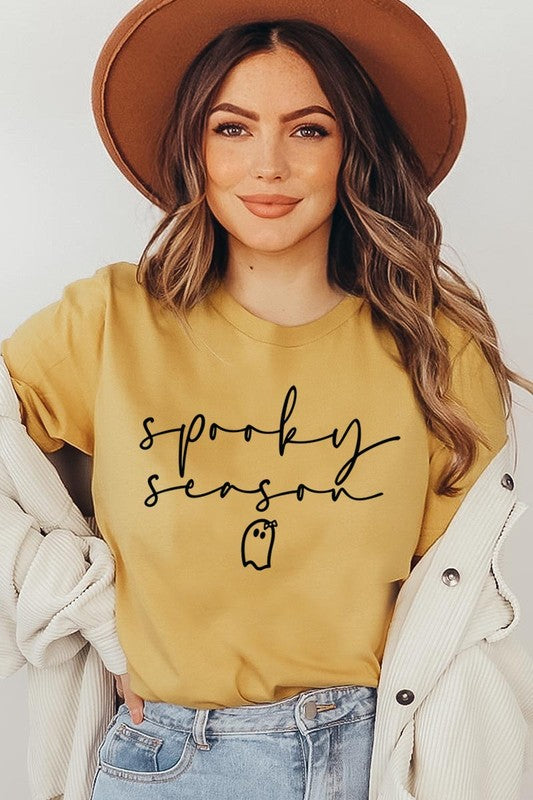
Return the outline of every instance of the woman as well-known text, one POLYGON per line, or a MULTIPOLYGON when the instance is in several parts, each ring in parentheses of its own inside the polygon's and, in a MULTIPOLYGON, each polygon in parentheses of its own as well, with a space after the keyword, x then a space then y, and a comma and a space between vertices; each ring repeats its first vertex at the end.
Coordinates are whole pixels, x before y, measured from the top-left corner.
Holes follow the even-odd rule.
POLYGON ((407 136, 377 88, 395 85, 386 75, 376 82, 336 35, 358 20, 327 25, 328 10, 312 9, 327 27, 302 18, 243 22, 239 8, 219 10, 218 30, 231 13, 236 23, 209 40, 199 17, 188 31, 198 51, 183 73, 185 56, 175 56, 175 37, 184 4, 150 2, 137 5, 109 39, 96 67, 93 99, 98 112, 106 79, 104 141, 123 172, 166 212, 137 265, 117 262, 67 286, 61 300, 35 314, 1 346, 23 409, 28 431, 46 453, 69 443, 94 458, 93 493, 96 518, 116 561, 117 623, 130 668, 116 683, 124 702, 100 746, 101 766, 93 784, 93 800, 138 796, 149 781, 152 797, 286 798, 367 797, 379 668, 395 600, 410 570, 446 529, 469 488, 507 439, 511 380, 532 392, 533 384, 503 365, 493 322, 481 297, 439 256, 442 227, 426 196, 450 169, 461 145, 464 123, 459 85, 436 36, 400 2, 387 11, 356 4, 369 29, 360 35, 374 57, 387 53, 396 76, 417 51, 388 47, 399 33, 440 46, 440 66, 417 64, 410 97, 399 84, 389 97, 412 136, 407 136), (447 106, 427 117, 443 62, 457 115, 450 124, 447 106), (157 155, 129 114, 136 105, 161 136, 157 155), (173 108, 163 108, 158 91, 181 77, 173 108), (158 82, 144 60, 155 53, 161 66, 158 82), (414 109, 414 82, 423 80, 426 92, 414 109), (116 45, 127 30, 130 45, 118 59, 116 45), (140 69, 152 90, 143 94, 140 69), (168 115, 161 132, 154 121, 168 115))

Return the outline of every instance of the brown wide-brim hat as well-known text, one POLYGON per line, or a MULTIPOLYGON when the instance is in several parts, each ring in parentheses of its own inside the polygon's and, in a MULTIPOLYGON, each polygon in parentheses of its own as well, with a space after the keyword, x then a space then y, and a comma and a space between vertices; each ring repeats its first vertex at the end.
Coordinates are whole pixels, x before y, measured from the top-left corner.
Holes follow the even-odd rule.
POLYGON ((390 111, 409 138, 422 161, 428 180, 428 194, 443 180, 455 162, 463 141, 466 124, 466 104, 460 79, 451 58, 440 39, 421 17, 399 0, 344 0, 335 4, 319 0, 269 0, 265 6, 247 0, 142 0, 114 27, 98 57, 92 81, 92 107, 98 131, 109 154, 126 178, 146 197, 164 210, 171 210, 170 199, 166 199, 155 169, 156 142, 175 102, 176 89, 187 66, 199 50, 226 27, 250 21, 283 18, 303 18, 327 28, 351 50, 380 90, 390 111))

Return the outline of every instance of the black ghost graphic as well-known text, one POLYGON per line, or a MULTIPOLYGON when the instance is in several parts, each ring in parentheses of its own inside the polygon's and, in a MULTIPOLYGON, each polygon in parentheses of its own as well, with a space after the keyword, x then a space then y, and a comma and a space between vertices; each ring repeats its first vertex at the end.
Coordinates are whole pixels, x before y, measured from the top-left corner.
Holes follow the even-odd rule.
POLYGON ((251 563, 258 571, 270 567, 270 559, 275 537, 275 528, 277 525, 277 520, 270 520, 263 518, 259 518, 250 523, 243 534, 241 545, 241 552, 243 567, 251 563))

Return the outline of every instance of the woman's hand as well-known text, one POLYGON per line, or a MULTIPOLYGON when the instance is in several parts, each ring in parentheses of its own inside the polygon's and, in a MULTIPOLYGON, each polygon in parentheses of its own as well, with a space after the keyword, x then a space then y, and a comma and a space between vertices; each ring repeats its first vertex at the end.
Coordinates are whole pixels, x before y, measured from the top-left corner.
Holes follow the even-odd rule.
POLYGON ((130 687, 129 674, 125 673, 120 675, 114 674, 115 681, 118 694, 125 702, 128 707, 132 721, 137 724, 143 721, 144 702, 143 698, 133 692, 130 687))

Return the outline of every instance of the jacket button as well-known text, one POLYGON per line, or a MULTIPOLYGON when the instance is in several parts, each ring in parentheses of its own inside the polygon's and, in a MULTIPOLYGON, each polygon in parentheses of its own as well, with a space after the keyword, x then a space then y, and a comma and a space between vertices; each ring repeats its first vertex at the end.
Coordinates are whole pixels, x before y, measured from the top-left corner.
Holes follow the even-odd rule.
POLYGON ((514 489, 514 483, 513 479, 511 475, 507 473, 505 473, 502 478, 501 480, 501 484, 506 488, 510 490, 514 489))
POLYGON ((414 694, 411 690, 405 689, 400 691, 396 694, 396 698, 397 702, 403 705, 407 705, 414 701, 414 694))
POLYGON ((453 586, 457 584, 460 579, 460 575, 458 571, 454 568, 447 568, 442 574, 442 580, 445 584, 449 586, 453 586))

